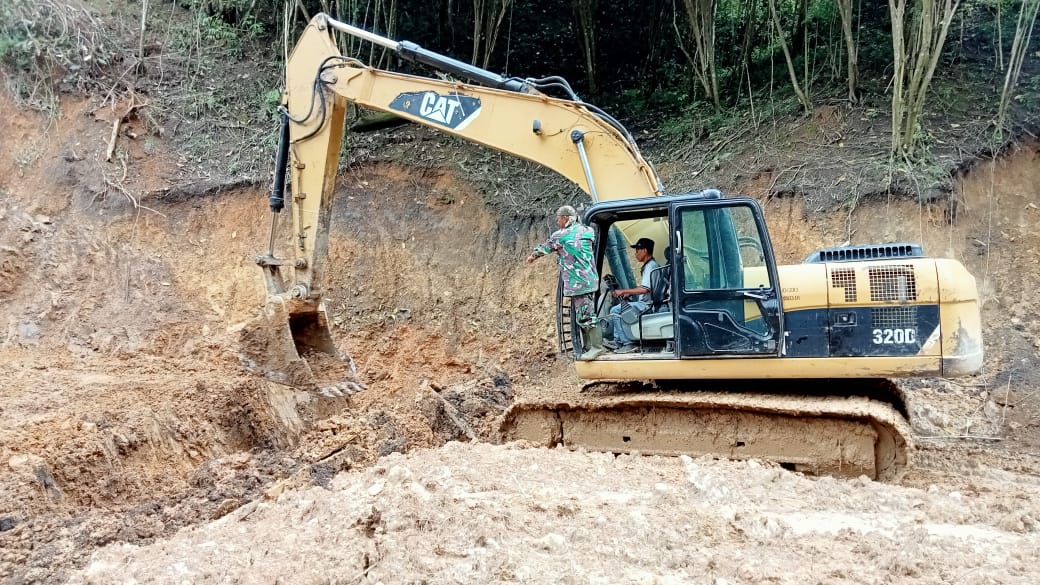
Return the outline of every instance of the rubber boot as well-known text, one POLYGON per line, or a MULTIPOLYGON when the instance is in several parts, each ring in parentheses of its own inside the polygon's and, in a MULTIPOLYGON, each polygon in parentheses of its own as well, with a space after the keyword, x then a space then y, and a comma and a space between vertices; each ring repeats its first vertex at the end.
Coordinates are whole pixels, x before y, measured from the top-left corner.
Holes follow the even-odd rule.
POLYGON ((603 334, 602 330, 599 326, 595 325, 590 327, 582 327, 583 337, 586 343, 585 352, 581 355, 579 359, 584 360, 592 360, 606 351, 602 344, 603 340, 603 334))

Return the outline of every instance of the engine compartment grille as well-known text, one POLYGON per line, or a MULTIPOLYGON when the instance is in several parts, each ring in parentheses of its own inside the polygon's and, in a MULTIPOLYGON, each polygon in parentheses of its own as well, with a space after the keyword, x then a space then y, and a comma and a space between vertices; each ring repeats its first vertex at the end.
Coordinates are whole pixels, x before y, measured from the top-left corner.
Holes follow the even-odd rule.
POLYGON ((917 295, 916 280, 913 265, 892 265, 888 266, 871 267, 868 271, 871 301, 894 301, 901 302, 916 301, 917 295))
POLYGON ((808 256, 802 263, 844 262, 889 259, 914 258, 924 257, 923 247, 919 244, 911 243, 892 243, 890 244, 881 244, 835 247, 819 250, 808 256))
POLYGON ((844 302, 854 302, 857 300, 856 283, 856 271, 853 269, 835 269, 831 271, 831 286, 834 288, 840 288, 844 290, 844 302))
POLYGON ((901 306, 897 307, 879 307, 871 310, 872 327, 877 328, 916 328, 917 324, 917 306, 901 306))

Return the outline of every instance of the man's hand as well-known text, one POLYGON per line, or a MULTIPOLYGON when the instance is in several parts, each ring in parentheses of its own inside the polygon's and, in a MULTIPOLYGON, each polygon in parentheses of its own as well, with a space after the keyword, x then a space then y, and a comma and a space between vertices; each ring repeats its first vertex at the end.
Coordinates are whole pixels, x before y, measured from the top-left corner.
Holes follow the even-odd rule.
POLYGON ((534 254, 531 254, 526 257, 525 261, 529 264, 534 262, 537 258, 534 254))

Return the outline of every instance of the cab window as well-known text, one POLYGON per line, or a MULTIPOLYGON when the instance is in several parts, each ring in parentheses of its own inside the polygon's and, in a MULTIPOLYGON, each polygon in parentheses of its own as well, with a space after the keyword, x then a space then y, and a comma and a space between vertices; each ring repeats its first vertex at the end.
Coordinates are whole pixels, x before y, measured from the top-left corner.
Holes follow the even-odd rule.
POLYGON ((760 235, 753 211, 749 206, 735 206, 734 207, 685 209, 681 211, 681 229, 683 260, 684 287, 686 291, 755 288, 771 286, 760 235))

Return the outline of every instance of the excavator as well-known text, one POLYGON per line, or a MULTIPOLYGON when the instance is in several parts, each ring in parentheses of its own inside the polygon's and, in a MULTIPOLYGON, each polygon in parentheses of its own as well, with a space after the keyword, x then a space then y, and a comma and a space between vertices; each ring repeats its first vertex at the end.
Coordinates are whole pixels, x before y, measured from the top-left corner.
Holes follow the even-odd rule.
POLYGON ((534 390, 517 399, 501 420, 502 439, 603 451, 768 460, 786 468, 810 473, 895 480, 905 473, 913 448, 905 397, 892 378, 967 376, 981 369, 983 352, 978 294, 973 276, 956 260, 927 257, 919 245, 907 243, 844 246, 817 251, 800 264, 778 266, 760 204, 750 197, 728 197, 713 189, 667 196, 652 165, 644 159, 630 133, 609 114, 579 99, 565 79, 505 77, 403 41, 397 42, 320 14, 311 19, 288 58, 274 186, 269 200, 272 216, 270 247, 256 260, 264 271, 268 294, 262 336, 252 330, 250 366, 274 382, 337 395, 360 387, 332 338, 322 300, 327 274, 328 232, 348 104, 387 113, 541 165, 572 181, 592 198, 580 221, 596 232, 594 251, 602 282, 596 303, 603 321, 626 329, 639 346, 633 353, 587 352, 597 333, 576 327, 567 298, 558 293, 557 321, 561 354, 574 355, 576 374, 587 383, 579 389, 534 390), (610 320, 610 289, 639 283, 629 255, 631 242, 652 238, 663 261, 652 273, 647 310, 610 320), (403 59, 437 69, 438 77, 408 75, 369 67, 337 50, 338 32, 375 43, 403 59), (275 256, 275 231, 285 200, 285 174, 289 174, 292 258, 275 256))

